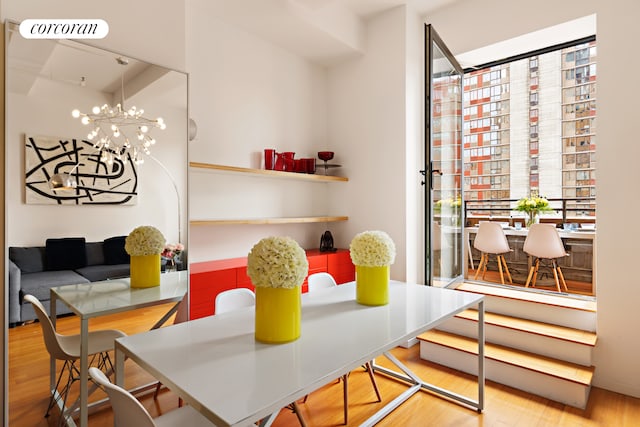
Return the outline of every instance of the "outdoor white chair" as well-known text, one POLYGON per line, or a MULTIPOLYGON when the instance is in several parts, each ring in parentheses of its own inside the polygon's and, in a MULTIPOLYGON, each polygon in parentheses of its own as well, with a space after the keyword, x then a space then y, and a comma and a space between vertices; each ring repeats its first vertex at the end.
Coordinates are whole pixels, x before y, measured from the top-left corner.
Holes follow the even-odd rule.
POLYGON ((329 288, 337 285, 336 281, 331 274, 324 272, 318 272, 320 273, 315 273, 308 276, 308 292, 311 292, 326 288, 329 288))
POLYGON ((236 288, 234 289, 227 290, 218 294, 215 299, 215 314, 220 314, 238 309, 244 307, 249 307, 255 305, 255 293, 249 289, 245 288, 236 288))
MULTIPOLYGON (((323 289, 329 288, 333 286, 337 286, 337 283, 331 274, 324 272, 315 273, 308 276, 308 289, 309 293, 323 289)), ((341 377, 343 384, 343 400, 344 404, 343 408, 344 414, 344 424, 348 424, 348 374, 346 374, 341 377)), ((363 367, 368 373, 377 397, 379 403, 381 398, 372 367, 370 362, 366 362, 363 367)), ((307 397, 306 395, 304 401, 306 402, 307 397)))
POLYGON ((554 224, 534 224, 530 226, 522 251, 535 258, 530 268, 525 287, 530 286, 535 287, 539 269, 540 259, 551 260, 556 287, 558 292, 562 292, 560 282, 565 291, 568 291, 564 277, 556 259, 568 256, 565 249, 559 234, 554 224))
POLYGON ((111 383, 102 371, 93 367, 88 370, 91 377, 107 394, 113 408, 114 418, 114 424, 119 427, 215 427, 215 425, 190 406, 184 406, 166 413, 154 419, 134 396, 123 388, 111 383))
POLYGON ((505 270, 510 284, 513 284, 511 275, 503 254, 511 252, 506 236, 500 223, 496 222, 488 222, 480 222, 473 246, 481 252, 481 258, 478 267, 474 276, 474 281, 482 270, 482 279, 484 280, 490 255, 495 255, 502 284, 505 284, 503 269, 505 270))
MULTIPOLYGON (((42 303, 34 295, 25 295, 24 300, 31 303, 40 323, 46 348, 51 357, 64 362, 56 383, 55 389, 58 390, 66 373, 67 377, 65 385, 57 394, 51 396, 45 417, 49 417, 51 409, 60 402, 62 408, 66 408, 69 391, 73 383, 80 379, 80 367, 76 363, 80 358, 80 346, 81 338, 79 334, 71 335, 62 335, 57 333, 42 303)), ((113 365, 108 353, 114 349, 114 339, 126 336, 122 331, 109 329, 111 330, 102 330, 90 331, 88 337, 88 353, 91 357, 89 366, 96 364, 98 368, 107 371, 110 375, 113 371, 113 365)), ((61 412, 58 425, 66 424, 66 420, 77 407, 77 403, 61 412)))

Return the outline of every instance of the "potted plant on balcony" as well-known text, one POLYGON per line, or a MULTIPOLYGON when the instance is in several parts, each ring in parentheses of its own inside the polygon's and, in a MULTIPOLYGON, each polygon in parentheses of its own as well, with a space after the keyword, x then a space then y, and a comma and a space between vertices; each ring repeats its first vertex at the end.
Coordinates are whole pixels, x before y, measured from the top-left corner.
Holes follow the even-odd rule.
POLYGON ((549 206, 549 202, 546 198, 533 193, 530 197, 526 197, 518 200, 515 210, 525 212, 528 216, 526 223, 526 227, 529 227, 533 224, 539 222, 539 214, 542 212, 550 212, 554 210, 549 206))

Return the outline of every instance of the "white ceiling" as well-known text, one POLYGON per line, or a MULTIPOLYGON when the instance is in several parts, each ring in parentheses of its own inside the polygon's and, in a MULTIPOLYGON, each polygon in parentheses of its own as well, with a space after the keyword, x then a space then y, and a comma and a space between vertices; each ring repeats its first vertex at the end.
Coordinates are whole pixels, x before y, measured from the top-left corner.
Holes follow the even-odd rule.
MULTIPOLYGON (((400 5, 411 4, 420 14, 425 15, 447 5, 457 2, 458 0, 344 0, 343 2, 356 14, 365 18, 369 16, 400 5)), ((302 2, 317 3, 333 2, 337 0, 298 0, 302 2)))
POLYGON ((11 25, 7 45, 7 77, 9 91, 25 95, 29 94, 40 79, 84 88, 109 95, 115 103, 120 102, 123 96, 127 99, 143 92, 147 94, 155 92, 164 98, 181 100, 177 106, 186 107, 184 95, 171 98, 175 89, 184 91, 184 75, 180 73, 172 73, 168 69, 71 40, 24 39, 17 31, 17 26, 11 25), (118 59, 123 60, 126 64, 119 64, 118 59))
POLYGON ((424 15, 442 7, 462 0, 218 0, 206 3, 206 11, 221 20, 244 30, 319 64, 330 65, 363 51, 363 30, 365 21, 373 15, 398 6, 410 4, 419 14, 424 15))

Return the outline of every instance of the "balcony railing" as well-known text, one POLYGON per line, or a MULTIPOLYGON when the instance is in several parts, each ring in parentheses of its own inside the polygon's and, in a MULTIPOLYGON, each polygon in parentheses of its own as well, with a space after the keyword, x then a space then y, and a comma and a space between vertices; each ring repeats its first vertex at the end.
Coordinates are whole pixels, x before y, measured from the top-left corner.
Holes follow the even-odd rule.
MULTIPOLYGON (((595 221, 596 203, 595 197, 587 197, 583 198, 548 198, 550 206, 556 213, 554 216, 550 211, 548 217, 561 219, 563 223, 570 219, 575 219, 580 218, 591 221, 595 221)), ((515 210, 518 199, 484 199, 480 200, 464 200, 464 217, 469 218, 475 216, 494 216, 508 218, 524 214, 515 210)))

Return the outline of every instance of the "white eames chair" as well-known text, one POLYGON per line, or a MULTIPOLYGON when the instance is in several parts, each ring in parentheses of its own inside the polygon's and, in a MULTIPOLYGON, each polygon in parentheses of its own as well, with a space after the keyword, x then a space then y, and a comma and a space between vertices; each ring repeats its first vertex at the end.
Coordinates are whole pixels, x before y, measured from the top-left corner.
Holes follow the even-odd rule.
POLYGON ((511 250, 501 224, 494 222, 480 222, 473 246, 481 252, 481 258, 478 267, 474 276, 474 281, 482 270, 482 279, 484 280, 490 255, 495 255, 502 284, 505 284, 503 270, 505 270, 510 284, 513 284, 511 275, 504 257, 504 253, 509 253, 511 250))
MULTIPOLYGON (((329 288, 338 285, 331 274, 323 272, 315 273, 308 276, 308 292, 316 292, 319 290, 329 288)), ((343 408, 344 418, 344 425, 348 424, 348 374, 344 374, 341 378, 343 382, 343 400, 344 404, 343 408)), ((377 385, 372 367, 370 362, 366 362, 363 366, 368 373, 378 400, 376 401, 381 402, 381 396, 377 385)), ((307 397, 305 396, 305 402, 307 397)))
POLYGON ((556 287, 558 292, 562 292, 561 288, 561 284, 565 291, 568 291, 564 277, 556 259, 568 256, 565 249, 559 234, 554 224, 533 224, 530 228, 523 247, 523 251, 536 259, 532 264, 526 281, 525 288, 530 286, 535 287, 539 269, 540 259, 551 260, 556 287))
POLYGON ((255 305, 255 293, 249 289, 245 288, 236 288, 234 289, 227 290, 218 294, 215 299, 215 314, 220 314, 238 309, 244 307, 249 307, 255 305))
POLYGON ((190 406, 185 406, 171 411, 154 419, 134 396, 126 390, 110 382, 103 372, 93 367, 89 369, 89 374, 98 385, 107 393, 113 409, 114 417, 114 424, 119 427, 215 427, 215 425, 190 406))
POLYGON ((318 290, 333 287, 338 285, 335 280, 331 274, 324 272, 318 272, 320 273, 315 273, 308 276, 308 292, 313 292, 318 290))
MULTIPOLYGON (((60 401, 62 408, 66 408, 69 391, 73 383, 80 379, 80 368, 76 363, 80 358, 80 348, 81 338, 79 334, 71 335, 62 335, 57 333, 42 303, 34 295, 25 295, 24 300, 32 304, 42 329, 45 345, 51 357, 64 362, 56 383, 55 389, 58 395, 52 395, 44 417, 48 417, 52 408, 60 401), (62 390, 58 390, 66 373, 66 383, 62 390)), ((113 365, 108 353, 114 349, 114 339, 126 336, 122 331, 109 329, 88 332, 88 353, 91 358, 88 365, 96 364, 99 369, 106 370, 110 375, 113 371, 113 365)), ((73 406, 62 412, 59 421, 59 425, 63 425, 77 406, 78 401, 73 406)))

